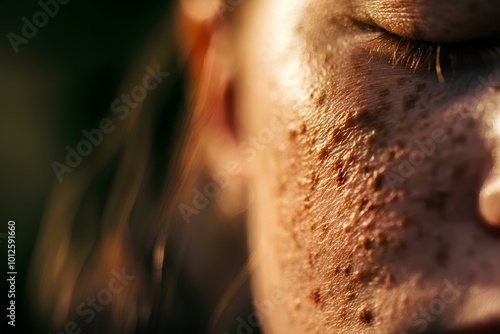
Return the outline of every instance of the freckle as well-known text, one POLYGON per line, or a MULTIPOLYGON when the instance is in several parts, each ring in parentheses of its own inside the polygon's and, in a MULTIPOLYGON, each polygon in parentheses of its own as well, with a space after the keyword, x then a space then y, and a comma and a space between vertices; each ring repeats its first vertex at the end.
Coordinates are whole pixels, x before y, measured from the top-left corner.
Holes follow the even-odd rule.
POLYGON ((304 123, 302 123, 299 130, 299 134, 305 134, 307 130, 306 124, 304 123))
POLYGON ((308 196, 304 201, 303 206, 304 209, 307 210, 311 208, 311 204, 308 196))
POLYGON ((343 228, 344 233, 350 233, 352 230, 352 226, 348 225, 345 225, 343 228))
POLYGON ((329 229, 327 225, 326 224, 322 226, 321 231, 322 229, 322 234, 325 234, 326 235, 329 229))
POLYGON ((343 268, 342 272, 343 271, 346 276, 350 275, 352 271, 351 265, 349 264, 348 264, 343 268))
POLYGON ((296 138, 298 133, 296 128, 294 126, 290 126, 288 130, 288 137, 290 141, 294 141, 296 138))
POLYGON ((335 178, 338 185, 343 185, 345 182, 346 175, 345 174, 344 168, 344 164, 341 160, 341 162, 337 162, 335 166, 335 169, 337 172, 336 178, 335 178))
POLYGON ((339 314, 339 318, 343 320, 345 320, 347 317, 347 313, 346 308, 342 306, 339 310, 340 311, 339 314))
POLYGON ((355 300, 357 296, 355 292, 351 291, 350 291, 346 293, 346 301, 351 301, 355 300))
POLYGON ((475 250, 473 248, 469 248, 467 251, 467 256, 472 257, 474 257, 476 254, 475 250))
POLYGON ((374 190, 376 191, 380 191, 382 188, 384 180, 384 173, 379 173, 375 178, 373 184, 374 190))
POLYGON ((403 101, 404 111, 406 112, 414 108, 418 99, 418 96, 414 94, 410 94, 403 97, 403 101))
POLYGON ((413 80, 411 78, 407 77, 401 77, 397 79, 397 85, 401 86, 402 85, 406 84, 407 83, 411 83, 413 80))
POLYGON ((330 63, 332 59, 332 54, 331 52, 327 52, 324 56, 324 59, 325 63, 330 63))
POLYGON ((314 267, 315 260, 313 255, 310 253, 309 252, 308 259, 308 260, 310 267, 314 267))
POLYGON ((415 85, 416 93, 420 93, 426 89, 427 85, 427 83, 423 82, 422 83, 418 83, 415 85))
POLYGON ((324 161, 325 160, 329 157, 330 153, 330 148, 329 146, 325 146, 320 150, 318 154, 318 158, 320 161, 324 161))
POLYGON ((321 297, 320 290, 321 289, 317 288, 313 290, 312 290, 310 294, 310 298, 312 299, 315 304, 319 304, 321 301, 321 297))
POLYGON ((376 134, 379 135, 385 128, 385 121, 380 117, 386 113, 389 107, 390 110, 390 104, 387 103, 378 105, 375 109, 363 109, 358 112, 346 122, 346 127, 351 128, 356 128, 363 131, 368 131, 377 130, 376 134))
POLYGON ((355 279, 359 282, 369 283, 373 281, 375 277, 375 273, 365 270, 361 270, 363 271, 356 271, 354 277, 355 275, 355 279))
POLYGON ((369 166, 363 166, 362 169, 363 173, 367 174, 371 172, 372 170, 373 169, 369 166))
POLYGON ((374 319, 374 315, 372 311, 365 307, 363 307, 359 312, 359 320, 364 323, 369 325, 370 323, 371 325, 374 319))
POLYGON ((333 142, 337 143, 341 142, 344 138, 345 135, 343 130, 341 129, 335 129, 332 135, 332 138, 333 142))
POLYGON ((365 236, 361 236, 359 239, 360 242, 363 249, 367 250, 371 250, 373 247, 373 241, 366 237, 365 236))
POLYGON ((322 92, 318 98, 316 102, 316 106, 318 107, 323 106, 324 102, 325 104, 326 97, 326 93, 324 92, 322 92))
POLYGON ((390 94, 390 90, 387 88, 380 90, 379 93, 379 97, 382 98, 388 97, 390 94))
POLYGON ((310 181, 310 185, 309 189, 311 190, 314 190, 316 187, 319 181, 319 177, 316 172, 312 172, 311 175, 310 181))

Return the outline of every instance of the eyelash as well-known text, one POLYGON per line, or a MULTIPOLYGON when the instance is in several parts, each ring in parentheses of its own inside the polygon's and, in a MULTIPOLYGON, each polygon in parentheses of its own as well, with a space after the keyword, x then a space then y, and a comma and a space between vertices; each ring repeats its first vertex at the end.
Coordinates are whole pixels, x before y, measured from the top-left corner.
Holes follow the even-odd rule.
POLYGON ((377 36, 372 39, 369 44, 370 48, 369 51, 372 58, 377 56, 390 62, 393 66, 402 65, 414 72, 420 69, 424 69, 428 71, 435 70, 442 81, 442 71, 451 72, 468 69, 478 69, 498 64, 500 60, 500 44, 496 41, 489 40, 439 44, 420 41, 405 37, 400 36, 382 29, 371 27, 371 31, 377 32, 377 36))
POLYGON ((370 55, 373 57, 379 55, 386 58, 389 57, 389 63, 394 66, 399 65, 403 65, 408 68, 414 70, 424 67, 430 70, 436 57, 437 51, 437 46, 429 43, 425 43, 400 36, 394 34, 386 31, 381 31, 378 35, 370 41, 370 55))

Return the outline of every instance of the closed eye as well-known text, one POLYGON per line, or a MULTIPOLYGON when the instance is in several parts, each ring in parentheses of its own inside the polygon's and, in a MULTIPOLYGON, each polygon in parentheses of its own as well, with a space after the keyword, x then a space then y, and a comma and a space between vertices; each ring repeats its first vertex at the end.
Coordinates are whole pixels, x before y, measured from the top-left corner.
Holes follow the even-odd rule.
POLYGON ((369 26, 366 29, 375 36, 369 40, 367 46, 372 59, 376 58, 382 61, 386 61, 393 66, 403 66, 415 72, 420 69, 424 69, 428 71, 436 71, 438 77, 443 75, 443 73, 455 73, 459 71, 470 70, 481 70, 500 65, 500 40, 479 40, 450 43, 434 43, 421 41, 397 35, 378 27, 369 26))

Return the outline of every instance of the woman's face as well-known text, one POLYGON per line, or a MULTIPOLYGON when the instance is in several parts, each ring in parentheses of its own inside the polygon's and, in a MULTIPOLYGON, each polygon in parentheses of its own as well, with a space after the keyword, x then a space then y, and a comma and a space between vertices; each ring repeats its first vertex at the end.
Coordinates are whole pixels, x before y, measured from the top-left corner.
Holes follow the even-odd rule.
POLYGON ((331 0, 276 0, 248 2, 235 40, 236 60, 236 103, 242 158, 247 167, 254 199, 251 205, 249 228, 251 249, 255 257, 253 276, 256 308, 266 331, 272 333, 432 333, 495 321, 500 325, 500 240, 493 229, 500 223, 500 176, 500 71, 495 70, 495 57, 490 46, 480 44, 472 47, 458 42, 496 36, 499 30, 500 9, 495 1, 331 0), (374 27, 381 26, 396 34, 430 42, 455 43, 441 48, 401 39, 374 27))

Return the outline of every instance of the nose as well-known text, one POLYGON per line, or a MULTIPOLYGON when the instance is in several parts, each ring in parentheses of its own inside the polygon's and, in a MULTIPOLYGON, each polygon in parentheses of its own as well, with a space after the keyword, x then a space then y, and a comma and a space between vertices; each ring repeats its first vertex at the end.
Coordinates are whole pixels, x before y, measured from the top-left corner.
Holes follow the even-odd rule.
MULTIPOLYGON (((491 170, 489 174, 483 184, 479 194, 479 211, 486 224, 491 228, 495 229, 500 231, 500 164, 497 162, 494 167, 496 169, 491 170)), ((498 161, 500 157, 496 157, 497 161, 498 161)))
POLYGON ((490 168, 481 186, 478 198, 478 208, 479 212, 487 226, 495 230, 500 231, 500 116, 494 113, 490 119, 486 114, 485 120, 489 125, 487 130, 485 131, 485 135, 490 143, 491 151, 491 159, 490 168))

